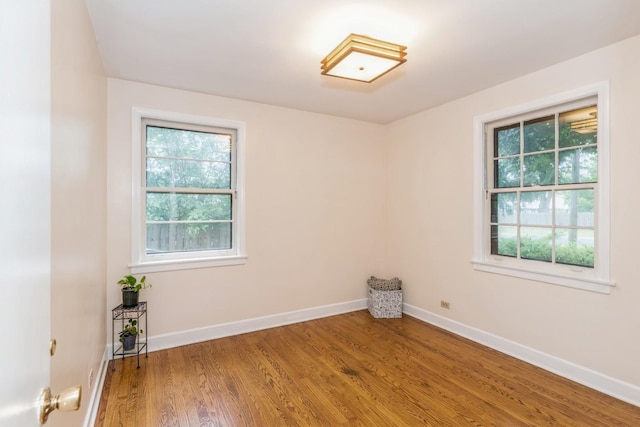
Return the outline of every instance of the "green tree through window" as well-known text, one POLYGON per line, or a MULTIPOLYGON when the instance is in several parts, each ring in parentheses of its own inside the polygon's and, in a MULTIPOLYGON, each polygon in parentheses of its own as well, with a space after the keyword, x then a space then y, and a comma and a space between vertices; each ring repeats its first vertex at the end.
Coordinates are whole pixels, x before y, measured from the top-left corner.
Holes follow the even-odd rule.
POLYGON ((595 185, 598 180, 597 147, 597 106, 589 105, 526 120, 519 120, 503 126, 493 128, 491 152, 493 167, 493 185, 489 190, 490 204, 491 254, 554 263, 594 267, 595 211, 595 185))
POLYGON ((220 131, 203 131, 150 124, 145 125, 146 138, 146 250, 148 254, 174 252, 215 250, 230 249, 232 244, 233 198, 232 189, 233 173, 233 134, 220 131))

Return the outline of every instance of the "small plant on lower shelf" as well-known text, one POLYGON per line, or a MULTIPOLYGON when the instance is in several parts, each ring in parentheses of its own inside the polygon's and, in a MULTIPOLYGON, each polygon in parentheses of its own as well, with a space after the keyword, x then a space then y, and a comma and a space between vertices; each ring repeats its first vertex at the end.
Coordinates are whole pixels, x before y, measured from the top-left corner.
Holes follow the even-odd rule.
POLYGON ((139 333, 143 333, 143 331, 137 327, 137 323, 138 323, 136 319, 128 319, 128 324, 124 326, 123 330, 119 334, 119 341, 123 343, 123 350, 126 351, 132 350, 135 347, 136 337, 139 333))

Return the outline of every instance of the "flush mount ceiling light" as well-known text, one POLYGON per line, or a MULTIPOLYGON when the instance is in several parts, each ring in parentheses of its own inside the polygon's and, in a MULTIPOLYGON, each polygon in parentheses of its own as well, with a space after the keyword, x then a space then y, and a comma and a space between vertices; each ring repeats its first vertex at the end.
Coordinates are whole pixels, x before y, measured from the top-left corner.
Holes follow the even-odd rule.
POLYGON ((370 83, 405 62, 406 47, 396 44, 374 39, 361 35, 351 34, 328 55, 321 62, 321 74, 370 83))

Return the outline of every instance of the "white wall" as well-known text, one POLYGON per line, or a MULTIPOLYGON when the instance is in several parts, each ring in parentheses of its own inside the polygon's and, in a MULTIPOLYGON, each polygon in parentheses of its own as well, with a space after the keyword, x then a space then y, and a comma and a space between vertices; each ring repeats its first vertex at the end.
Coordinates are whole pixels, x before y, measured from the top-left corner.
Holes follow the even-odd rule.
POLYGON ((396 122, 389 126, 388 168, 388 273, 403 277, 406 303, 533 348, 632 384, 640 385, 640 370, 638 366, 640 319, 640 280, 636 269, 640 236, 640 194, 637 190, 640 175, 637 125, 640 113, 640 37, 636 37, 396 122), (607 295, 474 271, 471 264, 472 251, 473 191, 472 126, 474 117, 604 80, 611 80, 611 154, 612 276, 618 285, 607 295), (451 310, 440 309, 440 299, 451 302, 451 310))
POLYGON ((366 298, 366 279, 373 274, 382 275, 384 266, 385 174, 384 126, 260 104, 113 79, 108 79, 108 230, 107 307, 111 308, 120 302, 121 294, 116 281, 127 272, 130 260, 131 164, 131 115, 133 106, 246 122, 246 152, 246 245, 249 258, 246 265, 210 268, 148 274, 153 289, 143 291, 141 299, 149 301, 149 335, 152 336, 366 298))
POLYGON ((106 308, 105 282, 106 268, 106 80, 84 0, 58 0, 51 3, 51 133, 52 137, 51 182, 51 262, 52 266, 51 303, 52 310, 51 336, 56 338, 58 344, 56 354, 51 360, 51 387, 54 394, 79 383, 83 389, 82 407, 79 412, 52 415, 48 423, 55 426, 81 425, 86 413, 91 394, 89 371, 93 369, 95 382, 102 362, 106 332, 105 318, 106 308))

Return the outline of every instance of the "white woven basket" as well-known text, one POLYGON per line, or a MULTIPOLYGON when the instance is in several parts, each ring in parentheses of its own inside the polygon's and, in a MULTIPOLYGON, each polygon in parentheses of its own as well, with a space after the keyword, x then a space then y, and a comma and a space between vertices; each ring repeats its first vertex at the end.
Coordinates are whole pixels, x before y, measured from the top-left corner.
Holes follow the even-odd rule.
POLYGON ((368 305, 368 309, 371 315, 375 318, 402 318, 402 290, 376 290, 369 286, 368 305))

